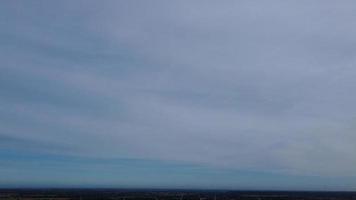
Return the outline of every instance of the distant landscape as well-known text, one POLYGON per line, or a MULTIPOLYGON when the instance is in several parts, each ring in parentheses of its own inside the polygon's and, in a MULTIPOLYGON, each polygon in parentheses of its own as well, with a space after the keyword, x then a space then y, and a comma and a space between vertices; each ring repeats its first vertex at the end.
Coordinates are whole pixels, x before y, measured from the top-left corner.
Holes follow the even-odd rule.
POLYGON ((301 191, 297 192, 287 191, 233 191, 211 190, 160 190, 140 189, 142 190, 128 189, 123 190, 115 189, 2 189, 0 192, 0 199, 3 200, 78 200, 92 200, 96 199, 101 200, 349 200, 356 199, 356 192, 321 192, 301 191))

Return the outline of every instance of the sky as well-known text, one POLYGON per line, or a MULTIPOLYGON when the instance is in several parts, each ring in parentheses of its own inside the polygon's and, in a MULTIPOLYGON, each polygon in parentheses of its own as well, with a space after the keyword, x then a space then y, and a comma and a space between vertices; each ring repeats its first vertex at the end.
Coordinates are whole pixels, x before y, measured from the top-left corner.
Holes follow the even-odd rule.
POLYGON ((241 189, 294 190, 356 190, 356 2, 352 0, 237 0, 211 1, 193 0, 172 1, 160 0, 149 1, 139 0, 128 1, 118 0, 39 0, 35 1, 1 0, 0 5, 0 187, 88 187, 241 189))

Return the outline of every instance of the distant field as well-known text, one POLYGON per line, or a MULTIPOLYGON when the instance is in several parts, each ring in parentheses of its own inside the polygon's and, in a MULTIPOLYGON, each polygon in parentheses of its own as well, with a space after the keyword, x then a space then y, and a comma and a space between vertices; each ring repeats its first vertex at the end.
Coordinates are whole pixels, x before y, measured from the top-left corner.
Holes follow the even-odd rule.
POLYGON ((0 192, 0 200, 92 200, 96 199, 105 200, 315 200, 356 200, 356 192, 298 192, 276 191, 229 191, 207 190, 132 190, 124 189, 126 190, 110 189, 2 189, 0 192))

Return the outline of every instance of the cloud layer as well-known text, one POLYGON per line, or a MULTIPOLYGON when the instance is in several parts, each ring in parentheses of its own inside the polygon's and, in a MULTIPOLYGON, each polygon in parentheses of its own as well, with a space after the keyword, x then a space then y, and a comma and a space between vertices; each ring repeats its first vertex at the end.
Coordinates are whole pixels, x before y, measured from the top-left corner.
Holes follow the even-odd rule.
POLYGON ((1 2, 0 61, 0 148, 100 158, 124 158, 145 159, 181 162, 225 169, 250 170, 288 174, 331 176, 345 176, 356 173, 356 122, 356 70, 355 66, 356 56, 356 4, 352 1, 288 1, 276 0, 272 1, 172 1, 65 1, 55 2, 43 1, 33 2, 5 1, 1 2))

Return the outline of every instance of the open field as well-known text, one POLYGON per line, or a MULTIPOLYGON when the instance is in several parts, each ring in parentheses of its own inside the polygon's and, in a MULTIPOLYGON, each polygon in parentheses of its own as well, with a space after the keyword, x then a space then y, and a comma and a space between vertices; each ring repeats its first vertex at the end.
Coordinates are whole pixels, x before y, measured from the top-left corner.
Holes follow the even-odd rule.
POLYGON ((315 200, 341 200, 356 199, 356 192, 303 192, 271 191, 237 191, 187 190, 129 190, 107 189, 2 189, 0 192, 0 200, 78 200, 92 200, 96 199, 107 200, 315 200))

